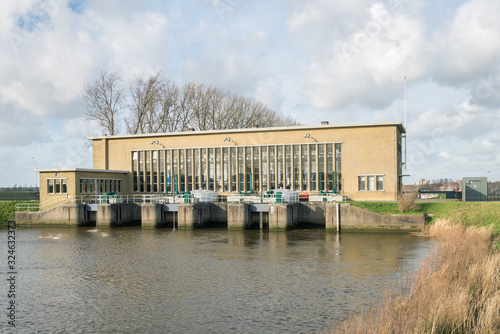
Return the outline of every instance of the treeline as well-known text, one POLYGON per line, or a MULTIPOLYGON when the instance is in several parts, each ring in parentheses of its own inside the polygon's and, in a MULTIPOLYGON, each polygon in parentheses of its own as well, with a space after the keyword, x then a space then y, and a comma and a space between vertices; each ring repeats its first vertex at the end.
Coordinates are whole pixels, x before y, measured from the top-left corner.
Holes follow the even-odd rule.
POLYGON ((97 121, 103 131, 108 134, 113 135, 122 133, 133 134, 175 132, 191 129, 200 130, 214 130, 248 128, 253 126, 266 127, 298 125, 295 120, 270 109, 264 103, 252 98, 246 98, 219 88, 193 82, 180 85, 166 78, 159 72, 149 76, 138 75, 128 84, 124 84, 120 75, 115 72, 101 72, 100 76, 92 82, 85 84, 82 93, 86 111, 86 119, 97 121))

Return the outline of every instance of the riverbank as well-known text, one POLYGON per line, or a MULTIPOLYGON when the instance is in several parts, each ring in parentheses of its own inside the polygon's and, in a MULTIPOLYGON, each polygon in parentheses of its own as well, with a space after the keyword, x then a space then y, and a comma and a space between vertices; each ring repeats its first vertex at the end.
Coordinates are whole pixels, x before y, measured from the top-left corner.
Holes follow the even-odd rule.
MULTIPOLYGON (((471 226, 486 227, 493 225, 492 231, 492 235, 496 237, 500 237, 500 202, 416 202, 417 210, 406 212, 404 214, 425 214, 429 215, 428 222, 432 225, 437 219, 445 219, 452 223, 459 223, 467 227, 471 226)), ((379 213, 384 214, 402 214, 398 209, 398 202, 350 202, 350 204, 359 207, 379 213)))
POLYGON ((500 251, 494 247, 491 241, 492 228, 470 226, 466 228, 445 220, 437 220, 429 230, 430 235, 436 237, 439 242, 435 249, 412 278, 395 291, 388 294, 382 304, 349 317, 338 326, 329 330, 328 333, 491 333, 500 333, 500 251))

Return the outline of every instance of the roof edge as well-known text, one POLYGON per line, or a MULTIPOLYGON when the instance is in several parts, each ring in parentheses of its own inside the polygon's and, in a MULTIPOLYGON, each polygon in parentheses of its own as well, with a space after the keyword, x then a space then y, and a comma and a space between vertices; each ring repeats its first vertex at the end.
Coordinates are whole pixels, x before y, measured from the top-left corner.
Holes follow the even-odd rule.
POLYGON ((343 128, 368 127, 385 126, 397 126, 402 133, 406 133, 403 123, 394 121, 394 122, 359 123, 341 124, 319 125, 290 126, 284 127, 255 128, 235 129, 214 130, 194 131, 174 132, 162 133, 140 134, 118 135, 109 136, 105 135, 101 136, 95 136, 87 137, 88 140, 117 139, 136 138, 148 138, 171 136, 184 136, 196 134, 198 135, 213 134, 244 133, 259 132, 280 131, 307 130, 320 129, 343 128))
POLYGON ((38 172, 86 172, 107 173, 113 173, 128 174, 129 172, 130 171, 118 170, 107 170, 99 169, 79 168, 57 168, 53 169, 36 169, 33 171, 38 172))

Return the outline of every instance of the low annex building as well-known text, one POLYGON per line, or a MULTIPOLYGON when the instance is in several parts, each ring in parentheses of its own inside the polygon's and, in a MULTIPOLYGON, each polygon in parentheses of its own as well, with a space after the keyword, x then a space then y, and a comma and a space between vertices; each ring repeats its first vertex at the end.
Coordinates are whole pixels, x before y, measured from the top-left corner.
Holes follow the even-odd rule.
POLYGON ((114 192, 120 195, 157 195, 185 192, 198 189, 214 190, 220 194, 243 193, 257 193, 277 189, 291 189, 309 193, 341 193, 353 200, 396 200, 402 185, 402 138, 406 131, 400 122, 309 126, 203 131, 191 131, 176 133, 125 135, 89 137, 93 144, 93 169, 66 169, 40 170, 40 195, 41 207, 60 198, 71 198, 114 192))

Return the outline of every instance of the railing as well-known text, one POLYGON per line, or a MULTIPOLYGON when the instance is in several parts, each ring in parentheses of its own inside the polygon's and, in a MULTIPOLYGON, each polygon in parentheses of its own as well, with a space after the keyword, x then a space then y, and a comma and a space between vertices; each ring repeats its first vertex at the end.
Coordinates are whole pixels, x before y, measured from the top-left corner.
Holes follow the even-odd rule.
POLYGON ((286 192, 282 194, 262 194, 261 200, 261 194, 231 194, 227 195, 211 194, 194 194, 158 195, 144 195, 140 194, 128 195, 81 195, 69 197, 59 197, 46 201, 38 203, 22 203, 16 204, 16 211, 43 211, 67 204, 109 204, 132 203, 154 203, 152 204, 175 203, 179 204, 186 203, 227 202, 232 203, 260 203, 261 201, 264 203, 295 203, 305 200, 313 202, 333 202, 346 201, 348 197, 344 194, 314 193, 310 193, 306 196, 302 194, 286 192))
POLYGON ((40 209, 40 203, 36 202, 37 203, 18 203, 15 205, 16 211, 27 211, 32 212, 41 210, 40 209))

